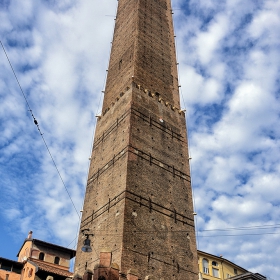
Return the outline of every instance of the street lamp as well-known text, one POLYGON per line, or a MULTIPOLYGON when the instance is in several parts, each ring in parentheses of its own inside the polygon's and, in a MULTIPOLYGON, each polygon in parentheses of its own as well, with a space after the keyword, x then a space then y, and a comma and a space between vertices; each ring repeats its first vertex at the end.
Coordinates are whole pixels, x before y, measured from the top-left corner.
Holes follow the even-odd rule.
POLYGON ((85 229, 81 231, 86 238, 83 243, 85 245, 80 249, 84 252, 92 252, 92 249, 90 245, 91 241, 89 238, 89 236, 94 236, 94 234, 84 233, 85 231, 89 231, 89 229, 85 229))

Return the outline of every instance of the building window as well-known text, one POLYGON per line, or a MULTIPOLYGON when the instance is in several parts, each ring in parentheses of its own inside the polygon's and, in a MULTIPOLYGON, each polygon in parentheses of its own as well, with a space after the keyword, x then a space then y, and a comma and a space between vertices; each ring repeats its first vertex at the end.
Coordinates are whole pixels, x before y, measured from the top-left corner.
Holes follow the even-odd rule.
POLYGON ((12 266, 11 265, 1 264, 0 262, 0 267, 2 270, 11 271, 12 271, 12 266))
POLYGON ((59 264, 60 260, 60 258, 59 257, 55 257, 54 262, 54 264, 59 264))
POLYGON ((226 278, 228 278, 226 279, 231 278, 231 275, 229 274, 228 273, 226 278))
POLYGON ((218 266, 218 263, 216 261, 212 261, 212 266, 218 266))
POLYGON ((205 274, 209 274, 209 263, 207 259, 203 259, 203 273, 205 274))
POLYGON ((39 260, 44 260, 45 254, 42 252, 40 252, 39 256, 39 260))
POLYGON ((9 274, 6 274, 6 276, 5 280, 8 280, 9 278, 9 274))
POLYGON ((234 269, 234 274, 237 275, 237 269, 234 269))
POLYGON ((219 270, 215 268, 213 268, 212 271, 213 276, 215 277, 219 277, 219 270))
POLYGON ((21 274, 22 269, 19 267, 15 267, 15 265, 12 269, 12 271, 18 274, 21 274))

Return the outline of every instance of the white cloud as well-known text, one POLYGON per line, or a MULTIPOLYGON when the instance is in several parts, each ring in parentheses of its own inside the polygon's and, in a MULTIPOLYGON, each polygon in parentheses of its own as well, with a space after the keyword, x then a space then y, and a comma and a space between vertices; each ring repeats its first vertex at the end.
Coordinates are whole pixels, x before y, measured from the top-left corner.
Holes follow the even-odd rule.
MULTIPOLYGON (((277 35, 276 32, 277 28, 280 24, 279 11, 280 9, 278 5, 278 9, 263 10, 261 11, 256 15, 249 28, 249 31, 252 37, 259 39, 263 36, 267 37, 264 42, 271 44, 271 42, 274 43, 276 38, 278 37, 279 40, 279 36, 275 36, 277 37, 272 39, 272 35, 277 35)), ((268 1, 269 5, 273 2, 278 2, 276 1, 268 1)))
MULTIPOLYGON (((175 21, 180 67, 180 81, 188 108, 189 132, 192 158, 193 182, 196 204, 198 226, 199 230, 277 224, 280 213, 278 190, 280 165, 278 157, 280 146, 279 111, 279 1, 227 1, 218 5, 213 1, 187 1, 176 0, 175 21)), ((1 23, 0 29, 1 37, 34 113, 65 183, 78 210, 82 202, 95 119, 93 114, 101 109, 99 102, 105 79, 114 20, 115 4, 108 0, 97 3, 88 0, 81 2, 68 0, 59 2, 12 1, 9 6, 0 11, 1 23)), ((75 237, 78 224, 75 211, 28 111, 5 57, 1 53, 0 66, 0 121, 1 206, 6 205, 7 219, 2 217, 11 231, 20 232, 24 238, 30 229, 34 229, 34 237, 48 240, 53 236, 56 242, 67 246, 75 237)), ((264 232, 255 230, 245 231, 201 231, 199 235, 212 235, 217 237, 200 237, 198 248, 217 255, 222 254, 228 259, 246 268, 276 278, 280 273, 276 258, 279 254, 279 235, 243 235, 264 232)), ((277 228, 270 228, 266 232, 277 232, 277 228)))
MULTIPOLYGON (((192 159, 192 180, 194 188, 198 225, 198 229, 218 229, 251 226, 272 225, 278 223, 279 207, 279 199, 277 188, 280 184, 279 169, 279 112, 279 41, 279 1, 268 1, 261 3, 250 1, 230 1, 216 9, 211 5, 204 8, 200 1, 188 6, 191 20, 186 19, 187 24, 180 24, 180 33, 183 38, 179 46, 180 78, 184 95, 188 103, 189 140, 192 159), (215 81, 215 85, 206 90, 207 81, 215 81), (191 26, 193 34, 185 25, 191 26), (204 20, 209 20, 208 24, 203 24, 204 20)), ((199 236, 218 236, 216 237, 199 237, 199 248, 227 258, 248 269, 277 279, 279 272, 271 246, 279 243, 279 234, 272 235, 267 233, 277 233, 278 229, 271 227, 265 230, 252 229, 240 231, 239 230, 199 232, 199 236), (270 258, 264 266, 263 261, 268 254, 270 258)), ((184 18, 180 14, 179 19, 184 18)), ((279 250, 277 245, 275 251, 279 250)))
POLYGON ((16 219, 20 217, 20 211, 17 209, 10 208, 12 209, 7 209, 5 212, 6 217, 10 220, 12 220, 16 219))
MULTIPOLYGON (((100 106, 99 101, 104 86, 104 82, 114 21, 115 6, 109 1, 103 1, 101 5, 97 6, 89 1, 78 3, 69 0, 58 4, 49 2, 47 6, 30 1, 11 3, 3 17, 4 21, 1 25, 1 32, 12 31, 6 36, 16 42, 9 46, 7 41, 3 41, 25 94, 28 99, 46 141, 78 211, 82 202, 92 138, 92 134, 95 122, 94 114, 100 106), (93 28, 99 20, 99 28, 93 28), (22 12, 18 8, 23 5, 22 12), (28 65, 27 71, 22 70, 28 65)), ((56 236, 57 242, 67 245, 75 236, 78 223, 78 218, 41 138, 26 107, 24 99, 19 90, 4 56, 1 62, 1 68, 5 67, 4 80, 0 85, 2 98, 0 118, 6 122, 3 133, 0 134, 1 145, 6 144, 5 150, 1 150, 1 159, 4 164, 11 157, 6 169, 24 159, 29 152, 29 158, 24 167, 25 172, 30 171, 32 175, 26 174, 25 178, 21 178, 28 187, 19 195, 25 197, 22 201, 14 200, 14 209, 8 210, 9 217, 17 217, 16 213, 22 213, 24 217, 21 224, 17 223, 13 226, 25 235, 32 227, 37 238, 44 238, 48 239, 50 234, 56 236), (33 169, 35 160, 38 168, 33 169), (18 156, 22 152, 22 159, 18 156), (62 217, 57 221, 58 216, 62 217)), ((15 186, 8 189, 15 191, 20 184, 15 176, 15 186)), ((6 197, 8 190, 4 190, 3 196, 6 197)))
POLYGON ((188 103, 196 103, 204 105, 207 104, 212 104, 220 101, 222 93, 221 90, 221 86, 219 82, 214 78, 204 78, 201 74, 197 73, 193 67, 184 67, 181 73, 181 78, 183 87, 186 92, 186 99, 188 103))
POLYGON ((9 16, 10 20, 13 22, 13 26, 15 27, 19 27, 19 25, 30 25, 30 21, 34 16, 34 11, 36 6, 36 2, 29 0, 24 1, 16 0, 15 1, 11 1, 8 6, 9 16))
POLYGON ((203 64, 206 64, 212 61, 215 57, 215 53, 219 48, 221 44, 221 40, 224 38, 227 33, 229 23, 228 18, 227 16, 223 14, 224 15, 219 15, 210 23, 208 29, 207 27, 207 31, 203 31, 199 33, 195 39, 194 43, 197 48, 197 51, 198 57, 203 64))

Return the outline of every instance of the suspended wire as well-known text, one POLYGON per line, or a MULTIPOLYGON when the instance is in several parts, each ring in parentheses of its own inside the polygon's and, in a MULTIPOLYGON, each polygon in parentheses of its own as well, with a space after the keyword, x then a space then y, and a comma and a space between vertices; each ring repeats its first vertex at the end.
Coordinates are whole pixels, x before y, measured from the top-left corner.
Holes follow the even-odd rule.
MULTIPOLYGON (((191 143, 188 131, 189 124, 188 121, 188 112, 187 110, 185 114, 186 120, 186 126, 187 136, 189 155, 189 160, 188 158, 189 163, 191 180, 191 187, 193 202, 194 212, 196 212, 196 203, 194 189, 192 188, 193 184, 192 172, 191 159, 191 143)), ((198 222, 196 214, 194 218, 195 222, 195 231, 197 242, 197 247, 199 250, 199 239, 198 232, 197 227, 198 229, 198 222)), ((182 99, 184 108, 184 109, 188 108, 186 106, 181 86, 179 89, 179 93, 182 99)), ((175 46, 176 60, 179 61, 179 57, 178 52, 176 46, 178 45, 177 43, 176 36, 174 39, 176 45, 175 46)), ((177 64, 177 68, 178 82, 180 86, 180 74, 179 64, 177 64)), ((173 19, 174 31, 175 29, 175 22, 173 19)))
MULTIPOLYGON (((90 160, 92 151, 94 143, 94 138, 97 122, 97 117, 95 117, 95 122, 94 120, 92 135, 91 139, 91 143, 89 153, 90 156, 88 164, 88 170, 86 178, 86 182, 89 174, 90 162, 90 160)), ((76 236, 67 247, 68 247, 75 241, 76 241, 74 247, 74 248, 78 248, 77 247, 79 232, 80 224, 82 216, 81 214, 79 217, 78 225, 77 229, 76 236)), ((99 94, 99 99, 97 109, 97 113, 96 111, 95 116, 98 114, 99 110, 101 110, 100 108, 102 96, 104 94, 99 94)), ((106 74, 105 74, 102 86, 102 93, 104 92, 107 78, 107 74, 108 72, 106 70, 106 74)), ((109 55, 107 59, 107 69, 109 68, 110 56, 110 52, 109 55)), ((86 189, 86 185, 87 185, 85 182, 85 186, 83 192, 83 197, 85 198, 86 189)), ((81 212, 83 209, 85 200, 83 198, 83 201, 81 207, 81 212)), ((114 32, 114 28, 111 37, 111 43, 113 40, 114 32)), ((115 11, 115 17, 116 19, 117 10, 118 6, 117 4, 115 11)), ((92 244, 92 246, 96 253, 96 251, 92 244)))
POLYGON ((264 225, 256 226, 240 227, 225 228, 221 229, 211 229, 199 230, 200 232, 213 231, 226 231, 243 230, 247 230, 262 229, 260 230, 275 228, 280 228, 280 225, 278 224, 274 224, 276 225, 264 225))
MULTIPOLYGON (((91 155, 92 150, 93 148, 94 140, 94 136, 97 123, 97 119, 96 117, 94 123, 93 127, 92 140, 91 142, 89 154, 91 155)), ((102 93, 105 89, 106 82, 107 78, 107 70, 105 74, 102 86, 102 93)), ((100 94, 97 108, 97 112, 94 114, 97 115, 100 109, 101 99, 102 99, 102 95, 103 94, 100 94)), ((107 68, 108 70, 110 58, 110 52, 109 55, 107 59, 107 68)), ((113 40, 114 30, 114 28, 111 37, 111 41, 113 40)), ((88 167, 88 172, 89 174, 89 170, 90 162, 89 160, 88 167)), ((84 197, 85 195, 86 187, 84 189, 84 197)), ((81 210, 83 207, 84 201, 83 201, 81 210)), ((115 10, 115 15, 117 11, 118 10, 115 10)), ((86 186, 86 184, 84 185, 86 186)))
POLYGON ((205 236, 201 235, 198 237, 223 237, 223 236, 225 237, 230 236, 228 237, 237 236, 252 236, 267 235, 276 235, 280 234, 280 232, 276 232, 274 233, 256 233, 240 234, 233 234, 217 235, 205 236))
MULTIPOLYGON (((94 136, 96 128, 97 122, 97 118, 95 117, 95 121, 94 121, 92 133, 91 137, 91 141, 89 155, 90 155, 93 148, 94 140, 94 136)), ((75 245, 74 243, 74 248, 78 247, 77 246, 79 233, 80 224, 82 216, 82 213, 79 218, 76 234, 76 236, 74 240, 66 247, 69 247, 76 239, 75 245)), ((87 171, 86 181, 84 186, 85 186, 83 190, 83 199, 84 197, 85 199, 86 185, 87 179, 89 174, 90 162, 90 157, 88 163, 88 169, 87 167, 88 173, 87 171)), ((99 112, 100 104, 102 96, 102 94, 100 94, 98 103, 97 112, 99 112)), ((84 205, 84 203, 84 198, 81 206, 81 213, 84 205)), ((103 83, 103 89, 104 87, 104 81, 103 83)))
MULTIPOLYGON (((76 237, 65 247, 68 247, 69 248, 72 243, 77 239, 78 235, 76 235, 76 237)), ((71 248, 75 248, 75 243, 74 246, 71 248)))
MULTIPOLYGON (((233 234, 224 234, 206 235, 198 235, 199 238, 223 237, 244 236, 253 236, 272 235, 280 235, 280 232, 268 232, 266 233, 251 233, 233 234)), ((143 235, 147 234, 150 235, 154 233, 157 234, 176 233, 188 233, 188 231, 177 231, 167 232, 149 231, 139 231, 135 232, 131 232, 131 233, 132 234, 139 235, 143 235)), ((121 233, 107 233, 106 231, 106 236, 115 236, 120 237, 124 235, 121 233)), ((99 234, 98 232, 93 235, 97 237, 100 236, 104 236, 104 232, 100 232, 99 234)), ((76 238, 70 243, 70 244, 74 242, 76 238)), ((69 246, 68 244, 67 248, 69 246)), ((126 232, 129 233, 130 233, 130 232, 126 232)))
MULTIPOLYGON (((188 230, 152 230, 148 231, 140 230, 136 230, 130 231, 126 230, 121 233, 107 233, 107 230, 97 230, 94 232, 94 236, 104 236, 105 232, 107 236, 123 236, 123 233, 129 233, 137 235, 142 235, 146 234, 150 235, 154 234, 159 236, 163 234, 186 234, 187 237, 190 231, 188 230)), ((199 237, 209 237, 228 236, 236 236, 265 235, 276 235, 280 234, 280 232, 267 232, 259 233, 255 232, 257 233, 248 233, 228 234, 224 234, 204 235, 199 235, 199 237)), ((74 242, 75 239, 69 244, 69 245, 74 242)), ((201 233, 201 231, 198 232, 201 233)))
MULTIPOLYGON (((196 229, 197 244, 197 248, 199 248, 199 238, 204 237, 209 237, 230 236, 236 236, 257 235, 265 235, 280 234, 280 232, 272 233, 257 233, 237 234, 217 235, 213 235, 209 236, 199 235, 198 232, 210 232, 217 231, 215 232, 224 231, 232 231, 239 230, 237 231, 248 230, 253 230, 257 229, 262 230, 277 228, 279 228, 280 224, 270 225, 253 226, 245 227, 237 227, 220 229, 198 230, 198 227, 197 216, 195 216, 196 229)), ((180 91, 180 95, 185 109, 187 108, 186 105, 183 93, 182 88, 178 91, 180 91)), ((193 188, 192 189, 194 208, 195 213, 196 209, 195 196, 193 188)), ((187 133, 189 146, 190 147, 189 152, 191 158, 191 146, 192 146, 189 135, 187 133)), ((186 111, 186 117, 187 131, 189 126, 188 123, 188 111, 186 111)), ((180 84, 179 73, 180 73, 179 69, 180 67, 178 63, 178 81, 180 84)), ((175 48, 176 52, 176 56, 179 61, 177 48, 175 48)), ((190 164, 190 172, 192 175, 192 170, 191 163, 190 164)), ((172 9, 172 11, 179 10, 181 9, 172 9)), ((174 39, 177 46, 176 38, 176 36, 174 39)), ((193 184, 193 178, 192 180, 192 186, 193 184)))
POLYGON ((20 84, 16 74, 9 58, 7 53, 1 40, 0 41, 1 45, 11 68, 23 96, 27 105, 28 109, 39 132, 47 150, 55 167, 60 178, 66 191, 73 206, 80 220, 80 216, 77 209, 76 208, 74 203, 69 192, 56 164, 48 146, 43 135, 43 134, 40 129, 39 124, 34 115, 32 111, 26 96, 20 84))
POLYGON ((16 74, 11 63, 9 58, 4 47, 4 44, 3 46, 1 39, 0 42, 2 46, 4 52, 11 68, 16 80, 18 84, 22 94, 25 100, 29 110, 30 111, 33 118, 35 124, 38 122, 36 121, 35 123, 35 119, 32 113, 32 111, 30 107, 27 99, 20 84, 16 74))
MULTIPOLYGON (((70 247, 70 245, 76 240, 78 235, 77 234, 79 233, 76 233, 76 237, 65 247, 69 248, 69 247, 74 250, 76 250, 76 246, 77 246, 75 242, 74 245, 70 247)), ((74 269, 75 261, 73 257, 70 261, 71 261, 71 264, 70 271, 74 271, 74 269)), ((79 227, 79 223, 78 226, 79 227)), ((79 228, 77 229, 79 230, 79 228)))

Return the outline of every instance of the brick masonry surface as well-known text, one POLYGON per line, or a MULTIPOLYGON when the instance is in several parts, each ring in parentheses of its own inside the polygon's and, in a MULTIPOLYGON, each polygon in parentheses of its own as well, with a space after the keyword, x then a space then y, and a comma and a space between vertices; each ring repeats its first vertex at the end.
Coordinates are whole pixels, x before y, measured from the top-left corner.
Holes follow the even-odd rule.
MULTIPOLYGON (((86 229, 95 235, 90 238, 93 249, 92 253, 81 252, 84 236, 80 233, 77 250, 75 272, 83 275, 86 269, 93 269, 100 265, 100 252, 105 251, 111 253, 110 263, 119 266, 120 275, 128 275, 131 270, 136 271, 138 279, 153 279, 144 277, 152 276, 156 279, 198 279, 198 268, 193 213, 192 197, 185 115, 180 106, 171 5, 170 0, 119 0, 117 15, 102 112, 97 124, 81 223, 81 230, 86 229)), ((106 280, 110 277, 103 274, 106 280)))

